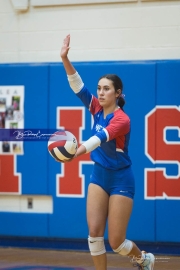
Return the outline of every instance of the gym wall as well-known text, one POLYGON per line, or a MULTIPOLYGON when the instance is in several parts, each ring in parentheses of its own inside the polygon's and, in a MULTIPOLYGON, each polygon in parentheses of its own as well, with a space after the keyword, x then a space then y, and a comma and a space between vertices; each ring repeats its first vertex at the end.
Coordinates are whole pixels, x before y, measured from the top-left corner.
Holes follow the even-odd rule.
POLYGON ((134 0, 116 0, 112 1, 102 0, 88 0, 82 1, 92 3, 82 5, 80 0, 20 0, 0 0, 0 63, 38 62, 60 62, 59 51, 64 38, 67 34, 71 34, 71 45, 70 56, 72 61, 79 61, 134 60, 175 59, 179 58, 180 52, 180 1, 134 0), (55 7, 47 3, 56 3, 55 7), (21 2, 21 6, 15 5, 21 2))

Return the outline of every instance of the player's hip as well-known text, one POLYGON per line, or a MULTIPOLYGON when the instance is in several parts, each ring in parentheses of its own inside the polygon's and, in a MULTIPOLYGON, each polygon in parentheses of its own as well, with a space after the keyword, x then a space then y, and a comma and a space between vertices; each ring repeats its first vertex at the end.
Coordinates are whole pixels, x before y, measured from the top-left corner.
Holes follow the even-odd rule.
POLYGON ((102 187, 108 194, 109 195, 117 194, 133 198, 134 197, 135 189, 135 181, 133 172, 131 166, 118 170, 111 170, 107 169, 96 163, 95 162, 93 169, 91 177, 90 182, 98 185, 102 187))

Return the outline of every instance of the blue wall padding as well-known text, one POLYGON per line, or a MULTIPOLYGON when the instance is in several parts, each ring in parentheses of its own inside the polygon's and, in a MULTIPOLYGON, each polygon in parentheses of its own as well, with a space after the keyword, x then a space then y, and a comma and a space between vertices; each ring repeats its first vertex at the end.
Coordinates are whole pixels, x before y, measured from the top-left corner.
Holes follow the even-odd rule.
MULTIPOLYGON (((129 148, 129 154, 132 160, 136 183, 136 192, 134 202, 134 206, 127 233, 127 238, 135 241, 158 242, 180 242, 179 230, 180 224, 180 216, 178 210, 180 206, 180 198, 168 199, 145 199, 144 194, 144 169, 157 167, 145 154, 145 116, 157 106, 180 106, 180 60, 172 61, 107 62, 82 62, 73 64, 81 76, 84 82, 91 92, 95 95, 99 78, 103 75, 109 73, 114 73, 120 76, 123 82, 126 102, 124 109, 131 119, 131 138, 129 148)), ((50 195, 53 199, 53 214, 46 214, 8 213, 0 212, 0 235, 9 236, 29 236, 55 238, 80 239, 86 239, 88 235, 88 230, 86 218, 86 198, 92 164, 81 165, 85 180, 85 197, 83 198, 57 196, 57 182, 56 175, 62 173, 61 164, 54 161, 47 151, 47 141, 44 142, 24 142, 24 155, 17 157, 17 172, 22 174, 22 195, 50 195)), ((48 64, 18 64, 0 65, 0 85, 25 85, 24 118, 25 128, 57 129, 57 107, 83 107, 82 103, 70 89, 62 63, 48 64)), ((91 117, 89 111, 85 108, 85 128, 82 132, 82 140, 87 140, 91 135, 91 117)), ((166 168, 168 172, 178 174, 178 163, 174 168, 172 163, 167 164, 157 164, 157 166, 166 168)), ((170 139, 178 134, 168 132, 170 139)), ((107 239, 108 235, 106 227, 105 238, 107 239)))

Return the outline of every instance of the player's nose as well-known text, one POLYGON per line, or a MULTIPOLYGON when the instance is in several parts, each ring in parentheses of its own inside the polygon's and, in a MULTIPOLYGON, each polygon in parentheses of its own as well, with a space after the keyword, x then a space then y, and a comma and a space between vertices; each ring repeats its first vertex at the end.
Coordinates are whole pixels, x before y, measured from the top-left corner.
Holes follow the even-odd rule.
POLYGON ((99 92, 99 95, 103 95, 104 93, 103 89, 102 88, 99 92))

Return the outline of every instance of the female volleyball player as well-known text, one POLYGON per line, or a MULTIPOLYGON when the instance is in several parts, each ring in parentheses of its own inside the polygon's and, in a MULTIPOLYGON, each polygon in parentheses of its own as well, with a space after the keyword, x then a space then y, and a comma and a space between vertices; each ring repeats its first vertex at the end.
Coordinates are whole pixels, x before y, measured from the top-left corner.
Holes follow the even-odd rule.
POLYGON ((123 106, 125 102, 122 94, 123 86, 121 79, 117 75, 109 74, 101 77, 98 83, 97 90, 97 98, 90 93, 84 84, 81 78, 69 60, 68 55, 70 40, 70 34, 64 40, 60 54, 71 88, 89 110, 94 117, 93 136, 79 147, 77 151, 76 156, 91 152, 91 159, 95 162, 88 189, 87 204, 87 219, 89 230, 88 244, 96 270, 103 270, 107 269, 106 252, 104 242, 104 234, 106 222, 108 218, 108 234, 109 242, 114 252, 124 256, 132 256, 136 266, 140 269, 152 270, 154 266, 154 255, 150 253, 141 252, 134 242, 126 239, 126 231, 133 205, 133 200, 135 189, 133 173, 131 167, 131 161, 128 155, 128 145, 130 134, 130 120, 123 110, 123 106))

